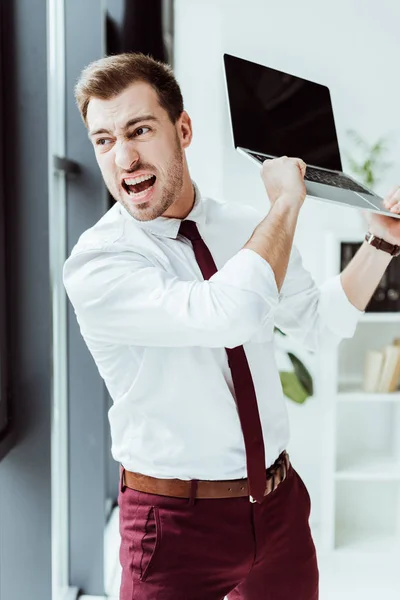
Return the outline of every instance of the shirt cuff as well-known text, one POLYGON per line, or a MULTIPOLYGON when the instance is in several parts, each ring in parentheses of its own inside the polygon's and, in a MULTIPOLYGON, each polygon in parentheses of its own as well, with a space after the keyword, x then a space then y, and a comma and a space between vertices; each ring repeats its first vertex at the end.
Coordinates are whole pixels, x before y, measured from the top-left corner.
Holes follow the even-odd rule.
POLYGON ((341 280, 340 273, 324 282, 320 287, 321 294, 319 304, 319 312, 323 320, 331 331, 342 338, 350 338, 354 335, 359 319, 365 312, 358 309, 350 302, 345 292, 341 280))

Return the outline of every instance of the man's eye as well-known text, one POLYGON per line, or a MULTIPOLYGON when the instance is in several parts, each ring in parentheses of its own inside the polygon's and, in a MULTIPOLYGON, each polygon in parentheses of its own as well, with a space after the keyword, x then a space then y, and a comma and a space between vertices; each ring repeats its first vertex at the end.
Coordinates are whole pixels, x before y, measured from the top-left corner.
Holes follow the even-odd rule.
POLYGON ((149 132, 150 128, 148 127, 142 127, 138 128, 135 132, 135 135, 142 135, 138 132, 143 132, 144 130, 148 130, 149 132))
POLYGON ((96 140, 96 145, 98 145, 102 146, 106 145, 105 142, 110 141, 109 139, 105 138, 100 138, 96 140))

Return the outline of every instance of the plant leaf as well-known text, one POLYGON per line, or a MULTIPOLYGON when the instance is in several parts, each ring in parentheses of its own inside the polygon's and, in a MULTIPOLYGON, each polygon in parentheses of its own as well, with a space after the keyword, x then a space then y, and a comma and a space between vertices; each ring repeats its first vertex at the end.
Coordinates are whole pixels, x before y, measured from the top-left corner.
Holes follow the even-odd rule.
POLYGON ((293 354, 289 351, 288 354, 294 368, 294 371, 299 381, 305 390, 308 395, 312 396, 314 392, 313 387, 313 380, 309 372, 302 362, 293 354))
POLYGON ((353 158, 348 155, 349 156, 347 156, 350 167, 355 173, 362 174, 363 170, 362 169, 359 165, 353 158))
POLYGON ((291 372, 283 371, 279 373, 283 391, 286 397, 299 404, 301 404, 305 402, 308 396, 306 391, 299 381, 295 373, 291 372))
POLYGON ((275 326, 274 329, 274 331, 278 331, 282 336, 286 336, 286 334, 279 329, 279 328, 275 326))
POLYGON ((371 153, 379 153, 387 151, 388 147, 388 144, 386 139, 384 138, 380 138, 371 148, 371 153))

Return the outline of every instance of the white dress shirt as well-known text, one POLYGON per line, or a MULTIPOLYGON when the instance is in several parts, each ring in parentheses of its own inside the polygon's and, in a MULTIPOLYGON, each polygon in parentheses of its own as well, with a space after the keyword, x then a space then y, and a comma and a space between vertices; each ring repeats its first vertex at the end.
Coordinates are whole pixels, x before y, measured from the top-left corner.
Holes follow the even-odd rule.
POLYGON ((81 333, 113 400, 109 413, 113 458, 129 470, 160 478, 235 479, 247 476, 244 442, 237 410, 233 385, 225 349, 243 345, 254 381, 265 445, 266 467, 273 463, 289 441, 288 415, 274 352, 274 324, 284 332, 297 338, 310 350, 317 350, 321 336, 331 336, 333 344, 353 335, 361 312, 350 303, 337 276, 328 280, 318 288, 304 267, 297 248, 293 247, 285 280, 279 294, 272 268, 259 254, 243 247, 265 215, 251 207, 202 197, 196 185, 195 205, 187 218, 196 222, 200 233, 212 254, 219 271, 208 280, 204 281, 189 240, 178 234, 181 220, 162 217, 146 222, 136 221, 118 201, 96 224, 81 235, 64 266, 63 275, 65 288, 75 311, 81 333))

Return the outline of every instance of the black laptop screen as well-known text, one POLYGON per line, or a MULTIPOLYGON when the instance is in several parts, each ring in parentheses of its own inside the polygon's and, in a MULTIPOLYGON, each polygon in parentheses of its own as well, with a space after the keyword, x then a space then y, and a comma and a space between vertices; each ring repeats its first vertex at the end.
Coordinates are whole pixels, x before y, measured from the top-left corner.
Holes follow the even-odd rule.
POLYGON ((224 60, 235 148, 239 146, 258 152, 275 156, 287 155, 301 158, 308 164, 341 171, 342 169, 329 89, 325 86, 236 57, 225 54, 224 60))

